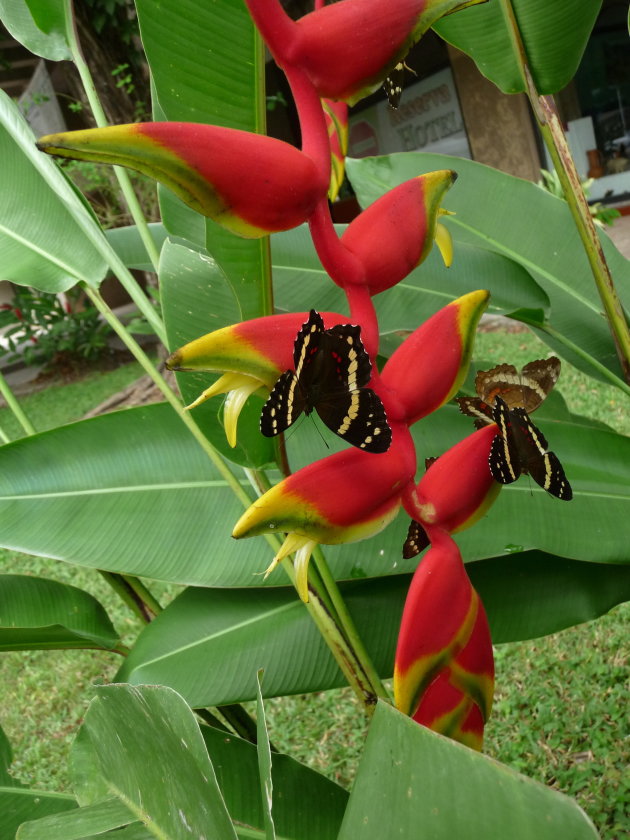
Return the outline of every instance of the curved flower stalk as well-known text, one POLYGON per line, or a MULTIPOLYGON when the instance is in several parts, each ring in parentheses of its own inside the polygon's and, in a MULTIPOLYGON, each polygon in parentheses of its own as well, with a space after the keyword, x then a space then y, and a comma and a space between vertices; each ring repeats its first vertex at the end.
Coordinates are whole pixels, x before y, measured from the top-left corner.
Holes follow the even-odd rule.
POLYGON ((438 222, 442 198, 458 176, 452 170, 440 170, 416 177, 390 190, 367 208, 352 221, 340 239, 342 244, 360 260, 365 270, 364 280, 373 296, 392 287, 402 280, 428 256, 435 239, 447 267, 452 263, 452 244, 448 230, 438 222))
POLYGON ((394 695, 397 708, 421 724, 474 748, 481 750, 484 726, 491 709, 494 680, 493 654, 488 624, 483 607, 469 580, 457 546, 445 531, 430 526, 431 547, 415 573, 406 599, 396 651, 394 678, 394 695))
POLYGON ((59 156, 121 165, 143 172, 171 189, 189 206, 240 236, 254 238, 295 227, 308 219, 318 201, 326 195, 328 187, 312 159, 287 143, 268 137, 234 129, 191 123, 164 123, 156 122, 124 125, 47 135, 38 140, 38 147, 45 152, 59 156))
POLYGON ((404 59, 409 50, 436 21, 443 16, 486 0, 396 0, 346 0, 319 8, 296 21, 290 19, 277 0, 246 0, 249 10, 278 65, 284 68, 297 65, 305 71, 321 98, 344 100, 351 106, 378 88, 396 64, 404 59))

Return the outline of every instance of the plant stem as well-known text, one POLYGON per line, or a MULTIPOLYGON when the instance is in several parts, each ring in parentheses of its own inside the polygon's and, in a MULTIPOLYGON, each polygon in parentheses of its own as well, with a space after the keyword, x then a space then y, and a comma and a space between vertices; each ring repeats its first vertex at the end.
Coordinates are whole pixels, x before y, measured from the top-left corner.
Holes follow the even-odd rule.
POLYGON ((101 575, 129 608, 138 617, 146 624, 150 623, 155 614, 138 594, 135 589, 130 583, 130 576, 110 572, 103 570, 98 570, 101 575))
POLYGON ((227 733, 232 734, 228 727, 211 712, 205 708, 196 708, 193 710, 195 714, 211 727, 218 729, 227 733))
POLYGON ((625 380, 630 384, 630 329, 612 279, 578 175, 561 125, 554 107, 552 98, 539 95, 530 71, 527 56, 513 9, 511 0, 501 0, 502 8, 512 43, 512 50, 520 69, 524 85, 544 141, 551 157, 576 227, 588 259, 598 292, 600 296, 613 338, 625 380))
POLYGON ((389 693, 383 684, 376 670, 359 634, 345 602, 338 587, 337 582, 331 572, 321 548, 317 546, 313 553, 313 559, 326 591, 332 602, 337 618, 347 640, 361 662, 364 670, 379 697, 390 699, 389 693))
MULTIPOLYGON (((8 406, 28 436, 36 434, 36 430, 21 407, 17 399, 11 390, 4 376, 0 372, 0 392, 6 401, 8 406)), ((9 438, 3 433, 1 435, 5 438, 4 443, 9 442, 9 438)))
MULTIPOLYGON (((66 30, 66 35, 73 59, 79 75, 96 124, 100 128, 107 126, 108 122, 97 93, 90 70, 84 58, 78 38, 71 0, 65 0, 66 30)), ((123 168, 115 166, 114 171, 130 213, 136 225, 150 260, 156 272, 158 267, 159 259, 159 254, 152 237, 145 217, 131 183, 128 173, 123 168)))
POLYGON ((9 437, 0 426, 0 440, 3 444, 11 442, 9 437))
POLYGON ((256 722, 245 710, 240 704, 229 704, 216 707, 218 711, 239 736, 253 744, 257 744, 257 727, 256 722))

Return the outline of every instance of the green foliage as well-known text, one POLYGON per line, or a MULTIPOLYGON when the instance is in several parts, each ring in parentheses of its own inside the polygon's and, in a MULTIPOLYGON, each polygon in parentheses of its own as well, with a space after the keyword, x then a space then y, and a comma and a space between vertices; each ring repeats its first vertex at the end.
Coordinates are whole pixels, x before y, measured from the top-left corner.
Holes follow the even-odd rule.
POLYGON ((72 363, 80 360, 95 361, 108 352, 108 338, 111 334, 111 327, 102 320, 97 310, 85 300, 81 291, 75 288, 68 291, 63 298, 55 294, 23 288, 16 291, 11 304, 0 306, 0 327, 4 327, 3 337, 7 346, 0 351, 12 361, 22 359, 27 365, 42 364, 46 366, 62 361, 72 363))
MULTIPOLYGON (((72 751, 72 796, 48 796, 12 783, 8 742, 0 744, 0 818, 3 831, 22 840, 52 837, 186 838, 191 833, 221 837, 372 838, 430 831, 432 836, 593 838, 595 832, 577 806, 528 778, 429 732, 380 702, 371 723, 350 797, 327 779, 270 750, 261 695, 315 691, 342 684, 340 666, 348 649, 372 679, 389 676, 402 605, 416 561, 399 560, 406 523, 400 521, 366 544, 330 548, 311 582, 323 591, 321 634, 293 591, 257 577, 271 557, 262 539, 234 544, 228 532, 247 502, 272 481, 278 450, 258 435, 259 397, 253 396, 234 452, 224 446, 221 401, 209 401, 189 418, 165 387, 169 401, 57 427, 0 447, 1 545, 73 563, 72 581, 31 577, 41 561, 12 556, 13 573, 0 576, 0 643, 6 650, 93 645, 104 679, 136 683, 98 688, 72 751), (258 704, 259 750, 220 728, 200 727, 191 707, 214 705, 212 722, 237 729, 244 713, 232 704, 257 696, 260 666, 266 669, 258 704), (103 571, 132 613, 115 607, 89 571, 103 571), (139 578, 169 583, 162 608, 139 578), (342 586, 323 583, 329 567, 342 586)), ((385 358, 420 320, 480 282, 492 290, 494 311, 533 326, 550 347, 589 375, 628 392, 566 207, 533 186, 470 162, 420 154, 351 162, 352 181, 365 205, 399 182, 432 168, 456 167, 462 177, 446 204, 458 214, 447 221, 456 236, 456 264, 447 274, 431 259, 379 302, 385 358)), ((525 480, 507 491, 485 520, 460 538, 472 580, 485 602, 495 641, 530 639, 598 617, 628 596, 627 547, 617 528, 629 518, 628 438, 574 412, 558 392, 540 409, 541 427, 560 454, 576 491, 572 506, 559 506, 525 480)), ((63 334, 55 294, 80 284, 159 383, 158 375, 103 304, 96 291, 108 268, 126 278, 125 267, 152 265, 132 230, 104 237, 103 226, 125 222, 116 197, 107 196, 100 223, 66 174, 92 197, 108 190, 102 171, 90 166, 61 169, 36 151, 26 125, 6 97, 0 99, 0 148, 6 168, 0 193, 0 226, 7 279, 36 289, 19 321, 26 338, 63 334)), ((216 123, 251 131, 264 131, 263 48, 241 1, 166 0, 160 4, 137 0, 138 18, 154 87, 154 118, 216 123)), ((145 231, 159 247, 160 304, 171 349, 211 330, 271 311, 269 242, 237 240, 162 192, 160 198, 163 227, 145 231)), ((538 91, 555 90, 569 80, 594 20, 597 3, 570 15, 567 1, 517 0, 473 8, 437 29, 472 54, 504 90, 523 90, 522 58, 513 50, 503 12, 514 9, 538 91)), ((283 310, 338 309, 345 303, 322 271, 301 229, 274 238, 276 304, 283 310)), ((73 54, 68 5, 54 0, 29 0, 8 11, 0 1, 0 12, 30 48, 52 58, 73 54)), ((521 670, 543 680, 525 708, 515 695, 499 695, 498 710, 529 716, 505 754, 513 765, 532 743, 557 732, 563 709, 544 694, 551 656, 534 649, 538 662, 521 670)), ((414 429, 417 452, 437 456, 469 432, 470 424, 449 405, 414 429)), ((103 339, 93 311, 63 341, 87 356, 103 339)), ((311 462, 322 446, 306 423, 288 442, 293 467, 311 462)), ((62 717, 56 682, 26 673, 23 686, 62 717)), ((127 9, 121 0, 92 0, 98 27, 127 9)), ((121 91, 133 94, 132 58, 112 70, 121 91)), ((179 376, 185 401, 209 384, 206 377, 179 376)), ((616 280, 628 279, 628 266, 602 238, 616 280)), ((600 675, 569 656, 567 666, 593 688, 600 675)), ((605 796, 615 802, 609 826, 617 831, 619 794, 614 780, 605 796)), ((617 670, 613 672, 605 705, 617 703, 617 670)), ((271 713, 268 726, 272 744, 282 729, 271 713)), ((143 311, 162 336, 160 318, 146 306, 143 311)), ((75 673, 69 659, 59 659, 66 677, 75 673)), ((73 710, 73 730, 84 710, 73 710)), ((614 711, 604 719, 618 726, 614 711)))

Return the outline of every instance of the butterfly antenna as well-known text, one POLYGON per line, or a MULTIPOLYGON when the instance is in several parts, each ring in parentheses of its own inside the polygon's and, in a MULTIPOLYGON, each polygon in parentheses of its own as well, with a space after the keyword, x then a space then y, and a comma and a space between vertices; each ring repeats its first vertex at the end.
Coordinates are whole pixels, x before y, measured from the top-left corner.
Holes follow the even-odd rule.
POLYGON ((318 425, 315 420, 313 413, 312 412, 309 416, 317 432, 327 449, 330 449, 330 446, 325 438, 322 433, 318 425))

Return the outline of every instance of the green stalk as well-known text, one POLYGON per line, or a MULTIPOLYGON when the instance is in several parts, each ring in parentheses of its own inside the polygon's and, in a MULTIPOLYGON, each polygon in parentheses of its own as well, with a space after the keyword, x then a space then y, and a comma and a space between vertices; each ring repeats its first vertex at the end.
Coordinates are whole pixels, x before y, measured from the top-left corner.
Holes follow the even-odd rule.
POLYGON ((339 589, 336 580, 332 574, 321 548, 317 546, 313 553, 313 559, 326 591, 331 600, 341 628, 349 644, 362 664, 364 670, 379 697, 390 700, 390 696, 373 664, 370 656, 366 649, 339 589))
MULTIPOLYGON (((101 128, 108 125, 107 119, 98 97, 91 73, 83 55, 76 30, 72 5, 72 0, 65 0, 66 35, 74 63, 78 72, 89 104, 97 126, 101 128)), ((150 260, 156 272, 158 268, 159 254, 150 232, 148 224, 133 188, 128 174, 124 168, 114 166, 114 171, 129 211, 136 225, 150 260)))
POLYGON ((107 581, 113 590, 137 617, 146 624, 150 623, 154 616, 129 582, 129 575, 122 575, 115 572, 107 572, 102 569, 98 569, 99 573, 103 579, 107 581))
POLYGON ((524 85, 543 138, 561 183, 568 205, 588 259, 598 292, 600 296, 613 338, 625 380, 630 384, 630 329, 601 246, 583 189, 561 125, 553 105, 553 98, 539 95, 530 71, 527 56, 513 9, 511 0, 501 0, 501 6, 512 44, 512 51, 518 63, 524 85))
POLYGON ((10 439, 8 435, 4 432, 4 431, 0 426, 0 441, 4 444, 9 443, 10 439))
MULTIPOLYGON (((0 392, 6 401, 8 406, 22 427, 26 434, 30 436, 36 434, 36 430, 21 407, 17 399, 11 390, 4 376, 0 372, 0 392)), ((5 443, 9 442, 9 438, 3 433, 2 434, 5 443)))

